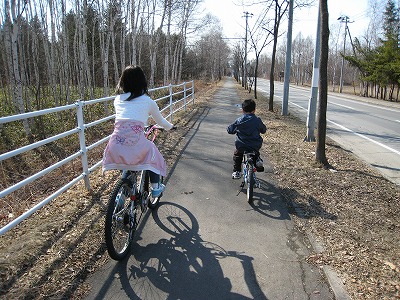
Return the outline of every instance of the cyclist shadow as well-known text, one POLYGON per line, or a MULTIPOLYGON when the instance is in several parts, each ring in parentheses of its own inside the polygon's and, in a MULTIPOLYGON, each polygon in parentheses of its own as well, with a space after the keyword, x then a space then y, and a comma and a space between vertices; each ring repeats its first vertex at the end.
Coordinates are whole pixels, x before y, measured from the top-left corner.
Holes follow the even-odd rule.
POLYGON ((218 245, 210 242, 204 241, 198 233, 199 226, 194 216, 185 208, 175 203, 163 202, 153 213, 154 220, 158 226, 171 236, 170 238, 162 238, 157 243, 144 246, 137 244, 133 246, 132 252, 136 263, 127 266, 126 282, 122 285, 129 298, 154 299, 267 299, 258 284, 252 262, 253 258, 234 251, 227 251, 218 245), (220 261, 226 258, 237 259, 243 268, 244 280, 252 296, 251 298, 232 292, 232 285, 230 279, 224 276, 220 261))
MULTIPOLYGON (((290 219, 290 215, 287 207, 282 200, 279 189, 275 185, 268 182, 262 179, 258 178, 260 186, 254 189, 253 194, 253 201, 250 205, 252 209, 267 217, 279 220, 286 220, 290 219)), ((240 197, 246 197, 246 190, 244 187, 239 195, 240 197)))

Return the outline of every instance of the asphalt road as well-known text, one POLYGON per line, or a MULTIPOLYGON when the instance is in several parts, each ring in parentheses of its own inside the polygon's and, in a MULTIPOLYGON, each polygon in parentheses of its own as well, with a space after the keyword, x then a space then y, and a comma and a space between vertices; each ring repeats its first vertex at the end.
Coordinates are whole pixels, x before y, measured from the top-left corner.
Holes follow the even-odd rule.
POLYGON ((111 261, 87 280, 93 289, 86 299, 272 299, 334 299, 333 295, 320 270, 304 261, 311 251, 306 237, 295 228, 289 212, 269 176, 272 168, 267 165, 265 173, 259 173, 262 188, 255 190, 254 206, 248 205, 244 192, 238 193, 240 181, 231 179, 234 136, 226 134, 226 127, 241 114, 236 105, 240 102, 235 90, 233 80, 229 79, 216 93, 210 108, 205 109, 185 139, 186 145, 178 160, 171 170, 167 185, 167 189, 157 210, 147 214, 140 228, 129 258, 122 262, 111 261))
MULTIPOLYGON (((330 93, 328 97, 327 126, 327 135, 340 144, 344 148, 350 151, 379 171, 389 180, 400 185, 400 103, 393 103, 353 96, 330 93)), ((308 105, 310 97, 310 89, 290 86, 289 97, 289 113, 294 113, 306 120, 308 111, 308 105)), ((276 105, 282 105, 283 91, 283 83, 276 82, 275 89, 275 93, 276 105)), ((269 94, 269 82, 262 79, 258 81, 259 91, 269 94)), ((305 125, 305 137, 307 130, 305 125)))

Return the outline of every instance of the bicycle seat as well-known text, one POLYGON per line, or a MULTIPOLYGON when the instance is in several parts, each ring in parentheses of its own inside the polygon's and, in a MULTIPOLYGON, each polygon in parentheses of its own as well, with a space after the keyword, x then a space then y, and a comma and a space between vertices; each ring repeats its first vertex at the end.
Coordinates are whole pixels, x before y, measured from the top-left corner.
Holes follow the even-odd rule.
POLYGON ((255 151, 244 151, 244 154, 251 155, 255 155, 256 154, 255 151))

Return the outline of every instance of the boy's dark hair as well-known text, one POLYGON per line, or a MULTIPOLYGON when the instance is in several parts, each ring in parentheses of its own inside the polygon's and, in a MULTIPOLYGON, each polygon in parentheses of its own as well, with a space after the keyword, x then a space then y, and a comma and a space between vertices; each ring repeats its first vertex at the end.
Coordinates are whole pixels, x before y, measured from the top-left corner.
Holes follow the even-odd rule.
POLYGON ((146 78, 144 73, 142 69, 138 66, 134 66, 130 65, 125 68, 120 78, 119 82, 117 86, 117 92, 122 93, 120 92, 126 93, 130 92, 131 94, 127 100, 130 100, 140 96, 148 93, 148 86, 146 78))
POLYGON ((248 99, 244 100, 242 104, 242 108, 244 112, 249 112, 247 113, 255 111, 256 105, 255 101, 252 99, 248 99))

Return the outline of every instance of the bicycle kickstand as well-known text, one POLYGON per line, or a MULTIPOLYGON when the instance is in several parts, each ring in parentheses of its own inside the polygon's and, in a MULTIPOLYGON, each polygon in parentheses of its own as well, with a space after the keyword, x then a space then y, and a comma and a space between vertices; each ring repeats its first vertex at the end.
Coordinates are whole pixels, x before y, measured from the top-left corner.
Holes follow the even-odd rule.
POLYGON ((241 192, 245 184, 245 182, 243 181, 240 186, 240 190, 239 188, 238 192, 236 196, 240 196, 239 195, 241 192))

